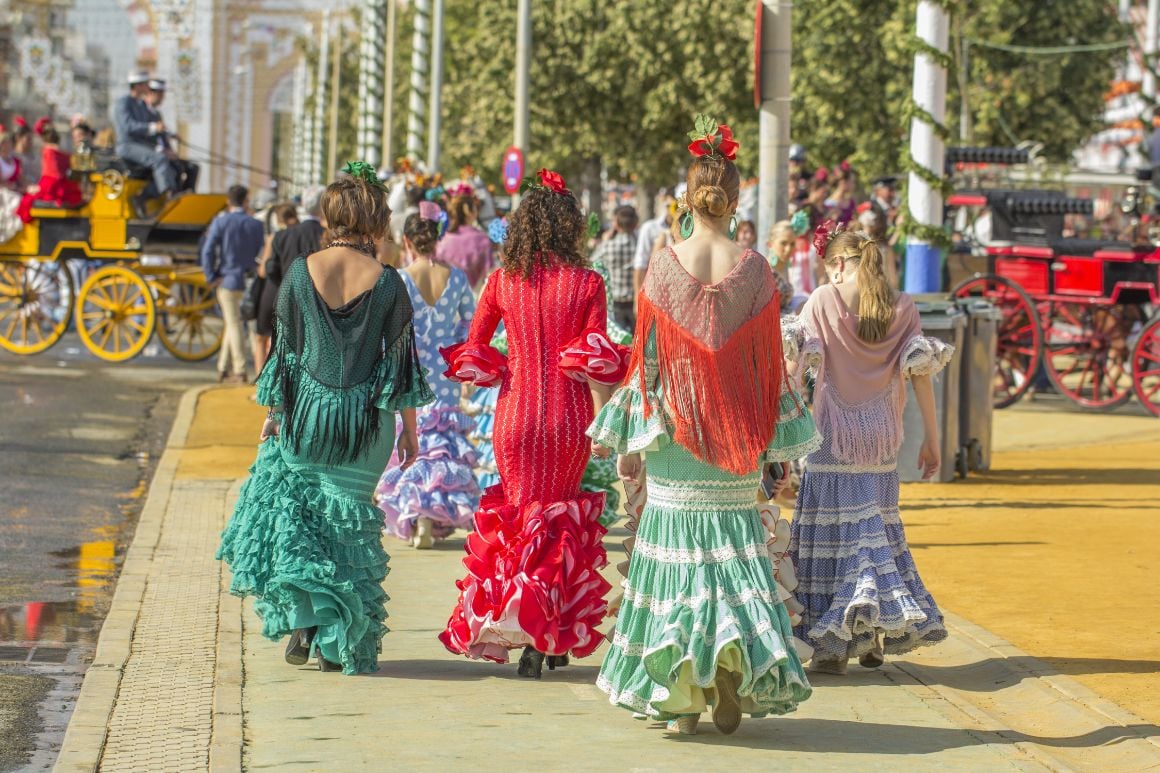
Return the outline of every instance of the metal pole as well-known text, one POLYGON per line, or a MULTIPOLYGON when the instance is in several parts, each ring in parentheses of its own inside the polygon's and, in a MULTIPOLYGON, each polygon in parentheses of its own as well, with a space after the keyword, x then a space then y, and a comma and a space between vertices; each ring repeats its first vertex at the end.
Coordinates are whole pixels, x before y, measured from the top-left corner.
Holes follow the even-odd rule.
MULTIPOLYGON (((514 145, 523 152, 526 160, 529 154, 530 134, 529 102, 530 86, 530 62, 532 39, 531 0, 519 0, 518 8, 515 87, 514 126, 514 145)), ((513 208, 519 204, 519 193, 513 196, 513 208)))
POLYGON ((388 168, 393 168, 394 164, 393 153, 393 121, 395 62, 395 53, 397 38, 397 0, 388 0, 387 21, 387 38, 386 71, 384 81, 384 107, 382 143, 382 155, 383 165, 388 168))
MULTIPOLYGON (((944 121, 946 94, 946 71, 938 62, 922 51, 915 54, 914 76, 912 97, 916 105, 924 110, 940 124, 944 121)), ((911 293, 937 292, 941 285, 941 257, 939 247, 914 238, 907 244, 905 290, 911 293)), ((911 119, 910 152, 915 162, 941 178, 944 171, 945 146, 932 126, 919 115, 911 119)), ((943 206, 941 193, 918 174, 911 171, 908 183, 908 204, 911 217, 920 225, 936 227, 941 225, 943 206)), ((948 51, 948 18, 944 9, 935 0, 918 0, 916 33, 920 39, 939 51, 948 51)))
POLYGON ((793 3, 786 0, 763 0, 761 43, 761 104, 759 118, 760 142, 760 170, 757 221, 759 241, 768 235, 774 223, 787 217, 788 209, 788 156, 790 141, 791 88, 789 81, 792 55, 792 15, 793 3))
POLYGON ((328 69, 330 54, 330 39, 331 13, 329 9, 324 9, 320 30, 319 59, 315 87, 314 123, 310 160, 310 183, 319 184, 323 177, 322 159, 323 151, 322 142, 326 120, 328 69))
POLYGON ((299 190, 306 184, 307 176, 305 172, 306 152, 310 127, 310 116, 305 115, 304 107, 308 76, 305 58, 301 58, 295 69, 293 92, 293 115, 303 117, 293 122, 292 133, 291 166, 290 174, 295 188, 299 190))
POLYGON ((1148 0, 1145 35, 1145 68, 1143 76, 1142 92, 1147 102, 1154 102, 1156 95, 1156 78, 1152 71, 1156 66, 1157 38, 1160 31, 1160 0, 1148 0))
POLYGON ((383 76, 385 52, 384 46, 387 0, 364 0, 364 17, 360 43, 359 91, 359 112, 357 154, 360 159, 378 168, 380 163, 380 158, 383 112, 382 108, 383 90, 383 76))
POLYGON ((969 106, 969 99, 968 92, 970 75, 969 66, 969 42, 965 35, 962 35, 960 26, 960 52, 959 73, 960 111, 960 139, 962 145, 967 146, 971 145, 972 127, 972 118, 969 106))
POLYGON ((431 40, 430 91, 428 114, 428 140, 427 163, 429 172, 433 173, 439 170, 440 156, 441 92, 443 73, 443 44, 444 0, 434 0, 431 40))
MULTIPOLYGON (((337 162, 338 129, 339 117, 339 99, 341 84, 341 67, 342 51, 341 34, 337 34, 332 49, 332 65, 330 95, 330 117, 328 157, 327 167, 328 171, 327 180, 332 181, 336 178, 338 169, 337 162)), ((341 20, 336 26, 341 33, 341 20)))
POLYGON ((414 31, 412 41, 412 48, 410 90, 406 150, 409 159, 418 160, 422 153, 422 137, 424 126, 424 102, 427 91, 429 18, 430 14, 430 0, 414 0, 414 31))

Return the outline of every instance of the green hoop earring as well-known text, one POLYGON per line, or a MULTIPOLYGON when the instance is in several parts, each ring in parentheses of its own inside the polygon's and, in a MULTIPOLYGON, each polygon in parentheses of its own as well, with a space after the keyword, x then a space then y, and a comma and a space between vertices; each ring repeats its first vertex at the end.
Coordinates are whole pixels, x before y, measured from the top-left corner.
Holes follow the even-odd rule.
POLYGON ((731 217, 729 235, 730 240, 734 240, 738 226, 738 221, 736 215, 731 217))
POLYGON ((680 233, 683 240, 687 240, 692 236, 694 229, 694 220, 691 212, 684 212, 680 218, 680 233))

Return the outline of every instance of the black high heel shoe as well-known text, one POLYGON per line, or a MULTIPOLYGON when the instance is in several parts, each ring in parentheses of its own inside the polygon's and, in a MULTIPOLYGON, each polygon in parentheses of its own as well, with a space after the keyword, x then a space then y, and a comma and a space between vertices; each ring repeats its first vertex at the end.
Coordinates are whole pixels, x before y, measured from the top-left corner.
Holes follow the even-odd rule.
POLYGON ((549 671, 553 671, 558 667, 562 668, 568 666, 570 663, 568 655, 564 654, 565 655, 551 656, 547 656, 547 664, 549 671))
POLYGON ((285 652, 285 659, 288 664, 296 666, 305 665, 309 660, 312 642, 316 631, 316 627, 295 629, 290 636, 285 652))
POLYGON ((542 669, 545 657, 544 653, 537 651, 532 646, 527 646, 521 656, 518 665, 517 673, 519 676, 538 679, 542 679, 542 669))

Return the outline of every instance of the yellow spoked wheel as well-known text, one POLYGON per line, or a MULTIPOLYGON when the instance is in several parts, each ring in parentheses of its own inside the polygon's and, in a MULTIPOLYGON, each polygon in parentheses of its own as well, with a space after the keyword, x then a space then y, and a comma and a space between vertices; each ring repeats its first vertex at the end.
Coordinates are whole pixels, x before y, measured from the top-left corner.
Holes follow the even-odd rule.
POLYGON ((159 316, 156 332, 164 347, 175 357, 184 361, 202 361, 216 354, 221 346, 224 333, 224 321, 217 305, 214 290, 208 287, 200 274, 192 275, 179 275, 165 283, 155 283, 159 316))
POLYGON ((63 264, 31 261, 26 263, 0 262, 0 347, 15 354, 28 355, 44 352, 60 340, 70 323, 74 290, 71 275, 63 264))
POLYGON ((156 321, 156 309, 150 289, 143 278, 134 271, 116 266, 107 266, 91 274, 80 290, 77 305, 77 330, 87 348, 97 357, 110 362, 119 362, 131 359, 140 353, 153 333, 156 321))

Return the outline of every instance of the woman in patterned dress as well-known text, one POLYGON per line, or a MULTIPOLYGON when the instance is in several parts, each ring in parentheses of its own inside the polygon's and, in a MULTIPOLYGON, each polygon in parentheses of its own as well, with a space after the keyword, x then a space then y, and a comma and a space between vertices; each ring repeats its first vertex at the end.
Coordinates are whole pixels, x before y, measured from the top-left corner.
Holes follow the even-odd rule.
POLYGON ((577 203, 559 176, 544 169, 511 219, 503 268, 487 281, 467 342, 444 352, 453 379, 500 388, 494 423, 494 447, 501 483, 486 490, 475 517, 475 532, 468 536, 460 599, 440 639, 451 652, 506 663, 509 649, 524 647, 518 674, 539 679, 546 654, 550 670, 571 655, 583 657, 595 650, 602 638, 596 630, 604 615, 609 585, 598 572, 606 562, 599 519, 604 496, 580 492, 580 480, 593 447, 584 434, 595 409, 624 372, 623 354, 607 339, 605 291, 599 275, 587 268, 582 249, 586 225, 577 203), (505 357, 488 345, 501 319, 509 336, 509 355, 505 357))
POLYGON ((790 552, 797 568, 799 601, 806 607, 796 633, 814 648, 811 671, 844 675, 849 658, 858 658, 863 666, 873 668, 883 664, 885 654, 901 653, 943 640, 947 635, 940 611, 919 577, 899 519, 897 457, 902 440, 902 418, 907 379, 911 379, 926 431, 917 464, 928 478, 941 467, 932 377, 950 361, 954 348, 923 334, 914 301, 890 288, 879 245, 863 233, 841 232, 831 239, 824 225, 815 239, 831 282, 813 293, 795 326, 805 361, 817 369, 814 407, 826 442, 808 458, 792 524, 790 552))
POLYGON ((410 265, 400 272, 415 311, 414 320, 421 362, 437 402, 418 411, 419 450, 415 464, 406 470, 395 464, 384 472, 375 496, 386 517, 385 531, 421 549, 431 549, 435 539, 447 537, 457 528, 470 529, 480 492, 473 470, 478 454, 467 438, 475 423, 459 406, 463 386, 445 376, 440 350, 465 340, 476 305, 466 273, 433 259, 439 232, 438 222, 415 213, 407 218, 404 228, 404 249, 411 257, 410 265))
POLYGON ((779 298, 769 265, 759 253, 737 247, 727 235, 739 198, 739 174, 733 162, 736 148, 728 128, 699 116, 700 135, 689 148, 697 156, 687 175, 687 199, 695 227, 690 239, 653 255, 638 304, 638 321, 629 376, 588 430, 597 442, 621 454, 618 469, 626 482, 639 480, 644 452, 647 502, 638 527, 611 648, 606 655, 597 684, 613 703, 636 713, 667 720, 681 733, 695 733, 700 714, 713 704, 713 722, 725 734, 737 730, 743 712, 756 716, 791 711, 812 693, 792 641, 792 627, 765 543, 770 538, 755 502, 762 463, 779 464, 802 455, 819 443, 812 421, 788 386, 781 355, 779 298))

